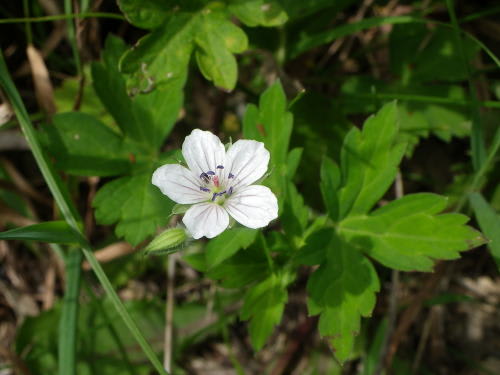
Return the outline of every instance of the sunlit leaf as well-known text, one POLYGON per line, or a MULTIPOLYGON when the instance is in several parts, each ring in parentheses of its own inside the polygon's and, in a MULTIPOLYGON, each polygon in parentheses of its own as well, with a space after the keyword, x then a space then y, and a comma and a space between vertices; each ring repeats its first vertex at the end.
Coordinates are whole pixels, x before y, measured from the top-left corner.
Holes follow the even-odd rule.
POLYGON ((469 219, 465 215, 453 213, 440 214, 446 206, 447 199, 438 195, 426 193, 408 195, 392 202, 376 210, 369 215, 351 216, 342 221, 340 231, 349 243, 388 267, 408 271, 416 270, 421 271, 431 271, 436 259, 457 259, 461 251, 467 250, 485 243, 485 238, 478 232, 465 224, 469 219))
POLYGON ((115 231, 118 237, 123 237, 129 242, 135 246, 148 236, 154 233, 157 227, 165 225, 167 221, 174 203, 168 199, 155 187, 151 183, 151 174, 146 173, 123 177, 107 183, 98 191, 92 204, 96 208, 95 215, 98 222, 105 225, 109 225, 117 223, 115 231))

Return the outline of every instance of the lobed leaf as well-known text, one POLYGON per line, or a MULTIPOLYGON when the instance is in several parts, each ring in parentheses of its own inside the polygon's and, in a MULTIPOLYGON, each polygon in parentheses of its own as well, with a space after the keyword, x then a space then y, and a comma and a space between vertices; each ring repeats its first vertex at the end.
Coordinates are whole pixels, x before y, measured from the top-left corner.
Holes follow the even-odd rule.
POLYGON ((93 204, 96 210, 95 215, 98 222, 105 225, 109 225, 117 223, 115 231, 118 236, 123 237, 129 242, 134 245, 138 244, 148 236, 154 233, 157 227, 165 225, 167 221, 174 203, 161 194, 151 183, 151 173, 143 173, 135 175, 122 177, 107 183, 98 191, 94 199, 93 204))
POLYGON ((341 153, 341 166, 342 182, 339 192, 339 219, 352 215, 367 213, 379 200, 385 193, 393 181, 397 173, 399 165, 406 149, 406 143, 398 142, 398 123, 396 102, 386 104, 376 115, 366 119, 361 132, 356 128, 352 129, 345 138, 341 153))
POLYGON ((388 267, 406 271, 431 271, 434 264, 434 259, 454 259, 459 257, 459 252, 481 245, 486 241, 479 232, 464 224, 470 219, 463 215, 454 213, 438 214, 446 207, 447 199, 438 195, 426 193, 408 195, 390 203, 368 215, 351 216, 340 222, 340 232, 350 244, 369 255, 388 267))
POLYGON ((264 345, 276 325, 280 323, 288 296, 286 289, 286 284, 283 278, 272 273, 268 278, 252 287, 248 291, 244 299, 244 304, 240 314, 241 318, 245 320, 251 320, 248 328, 252 345, 255 350, 260 350, 264 345))
POLYGON ((172 17, 166 17, 151 33, 140 39, 135 47, 125 53, 121 61, 120 66, 122 71, 131 75, 128 86, 131 93, 150 92, 154 87, 165 88, 173 84, 177 87, 183 87, 186 80, 189 61, 192 53, 196 54, 196 60, 203 75, 209 80, 213 81, 215 85, 227 90, 231 90, 236 86, 237 66, 233 53, 239 53, 245 51, 248 45, 246 34, 238 27, 230 21, 228 11, 223 3, 213 2, 201 7, 191 7, 185 6, 179 7, 172 17))
POLYGON ((370 316, 376 301, 375 293, 379 291, 380 286, 377 274, 371 262, 349 244, 341 239, 334 231, 334 229, 330 229, 330 240, 324 249, 325 259, 309 279, 307 286, 309 294, 308 308, 311 315, 320 314, 319 329, 321 336, 326 336, 330 342, 336 357, 341 363, 348 359, 353 348, 355 335, 359 333, 361 316, 366 317, 370 316))

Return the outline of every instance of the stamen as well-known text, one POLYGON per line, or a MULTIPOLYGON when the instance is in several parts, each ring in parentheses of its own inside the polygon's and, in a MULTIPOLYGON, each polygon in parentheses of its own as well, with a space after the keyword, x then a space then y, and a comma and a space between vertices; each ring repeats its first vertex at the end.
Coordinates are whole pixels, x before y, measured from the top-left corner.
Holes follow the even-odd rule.
POLYGON ((219 165, 215 168, 220 169, 224 169, 224 166, 223 165, 219 165))
POLYGON ((208 175, 213 175, 211 176, 215 175, 215 172, 210 170, 205 173, 208 175))
POLYGON ((214 202, 216 198, 219 194, 217 193, 213 193, 213 197, 212 197, 211 201, 214 202))
POLYGON ((228 191, 227 194, 230 195, 233 193, 233 187, 231 186, 228 191))
POLYGON ((234 175, 231 173, 230 172, 228 178, 234 178, 234 175))
POLYGON ((206 192, 210 192, 210 189, 209 189, 205 187, 201 187, 200 185, 200 190, 206 192))
POLYGON ((201 178, 205 178, 209 176, 204 172, 202 172, 199 177, 201 178))

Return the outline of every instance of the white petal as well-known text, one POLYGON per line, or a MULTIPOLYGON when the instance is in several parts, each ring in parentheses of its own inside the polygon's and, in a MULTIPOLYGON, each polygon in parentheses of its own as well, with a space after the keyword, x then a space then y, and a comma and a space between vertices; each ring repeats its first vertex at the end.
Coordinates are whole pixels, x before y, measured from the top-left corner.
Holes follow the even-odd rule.
POLYGON ((188 209, 183 218, 183 222, 195 240, 204 236, 208 238, 212 238, 223 232, 229 224, 229 216, 225 209, 216 203, 207 202, 205 203, 197 204, 188 209))
POLYGON ((200 176, 201 173, 209 171, 217 171, 216 167, 220 165, 224 165, 225 159, 225 148, 217 136, 208 131, 203 131, 199 129, 194 129, 190 135, 186 137, 182 146, 182 153, 190 169, 195 175, 200 176))
POLYGON ((154 171, 152 178, 152 183, 159 188, 160 188, 161 192, 177 203, 184 204, 190 204, 202 202, 207 200, 211 197, 205 192, 201 191, 199 182, 192 172, 180 165, 176 164, 165 164, 154 171))
POLYGON ((264 186, 256 185, 252 185, 239 189, 225 201, 225 207, 229 214, 237 221, 244 226, 255 229, 267 226, 271 220, 277 218, 278 214, 278 205, 277 198, 270 189, 264 186))
POLYGON ((235 188, 249 185, 261 178, 267 170, 270 157, 269 151, 264 148, 264 143, 252 140, 237 140, 229 149, 226 156, 226 163, 227 165, 225 169, 228 177, 230 172, 234 177, 233 187, 235 188))

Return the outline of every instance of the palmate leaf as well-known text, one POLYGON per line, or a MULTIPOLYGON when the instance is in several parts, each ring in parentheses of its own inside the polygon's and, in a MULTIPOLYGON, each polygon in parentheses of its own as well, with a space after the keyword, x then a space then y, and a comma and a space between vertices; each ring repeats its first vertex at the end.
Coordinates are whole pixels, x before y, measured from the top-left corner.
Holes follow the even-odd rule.
POLYGON ((374 258, 386 266, 396 269, 408 271, 416 270, 421 271, 431 271, 434 263, 434 259, 454 259, 459 257, 459 252, 473 248, 485 243, 485 239, 479 232, 464 224, 470 219, 464 215, 454 213, 438 214, 446 208, 447 198, 438 195, 426 193, 408 195, 392 202, 368 215, 351 216, 342 221, 340 225, 340 232, 350 244, 374 258))
POLYGON ((309 280, 308 289, 310 296, 309 310, 311 314, 320 314, 319 332, 330 339, 337 358, 342 362, 348 358, 353 346, 354 337, 358 331, 361 316, 369 316, 375 303, 375 293, 380 286, 372 264, 364 254, 391 268, 402 270, 431 271, 436 259, 453 259, 459 257, 459 253, 482 244, 486 241, 479 232, 466 225, 468 218, 464 215, 453 213, 440 214, 446 207, 447 199, 438 195, 424 193, 405 196, 371 212, 372 208, 386 191, 394 179, 400 161, 405 151, 405 143, 398 143, 397 108, 395 102, 384 106, 377 114, 366 121, 362 130, 353 129, 346 137, 341 154, 341 169, 330 159, 324 159, 321 169, 321 191, 330 220, 328 225, 310 235, 296 257, 297 263, 320 266, 309 280))
POLYGON ((355 335, 359 334, 361 317, 370 316, 376 301, 375 293, 379 291, 379 279, 371 262, 355 249, 345 242, 335 233, 334 228, 322 234, 323 239, 329 239, 323 248, 326 253, 326 258, 310 278, 307 287, 310 297, 308 303, 309 313, 313 315, 320 314, 319 329, 321 336, 327 337, 338 360, 342 362, 348 359, 353 347, 355 335))
POLYGON ((153 233, 157 227, 165 225, 167 221, 174 203, 161 194, 160 191, 151 184, 152 172, 123 177, 112 181, 103 186, 96 195, 92 205, 96 208, 95 215, 97 220, 102 224, 109 225, 117 223, 115 231, 118 236, 123 237, 129 242, 135 246, 149 235, 153 233))
POLYGON ((120 7, 130 22, 139 27, 152 29, 152 32, 141 39, 134 48, 125 53, 120 64, 122 72, 131 74, 128 86, 130 92, 145 92, 154 87, 167 87, 176 81, 183 85, 186 79, 189 61, 193 53, 203 75, 217 86, 230 91, 235 87, 237 76, 237 66, 234 54, 245 51, 248 43, 246 34, 230 20, 233 14, 248 25, 274 26, 283 24, 288 18, 277 1, 247 0, 236 0, 224 2, 194 2, 188 5, 178 1, 164 2, 160 0, 148 0, 143 7, 143 2, 135 0, 120 0, 120 7))

